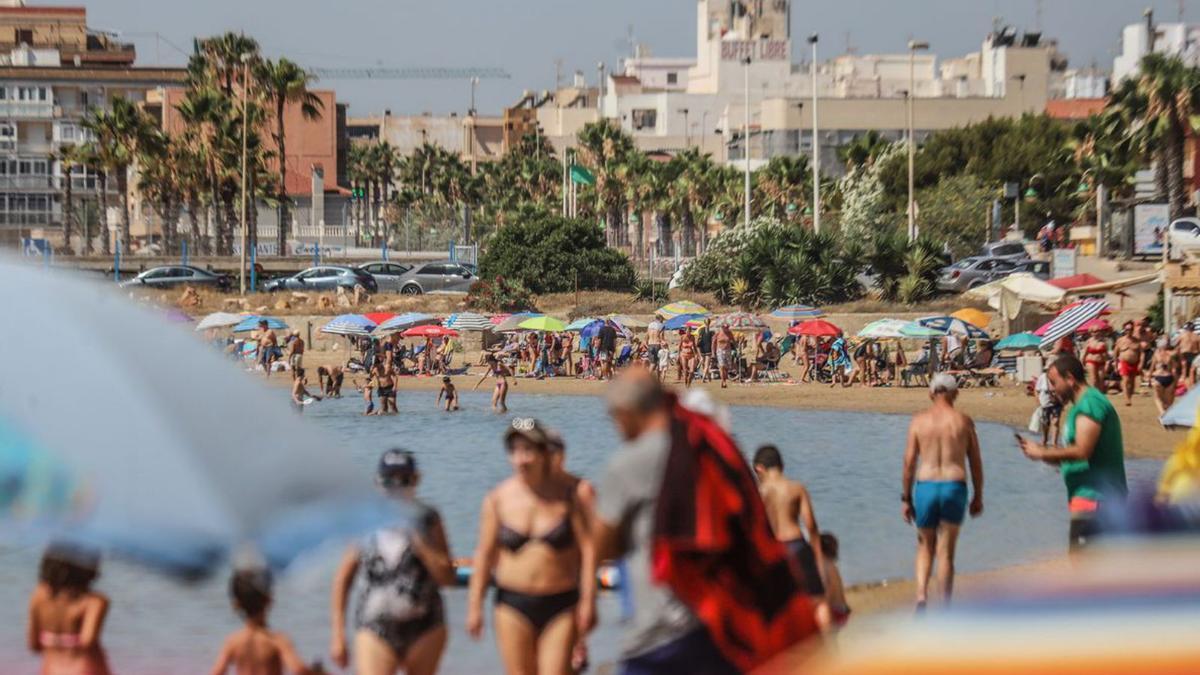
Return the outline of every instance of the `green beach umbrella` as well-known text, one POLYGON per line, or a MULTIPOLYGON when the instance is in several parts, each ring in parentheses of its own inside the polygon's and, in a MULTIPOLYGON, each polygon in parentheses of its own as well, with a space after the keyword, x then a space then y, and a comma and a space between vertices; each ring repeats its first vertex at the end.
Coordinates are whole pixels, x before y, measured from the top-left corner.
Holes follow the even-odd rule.
POLYGON ((531 318, 524 321, 519 324, 519 328, 524 330, 543 331, 562 331, 566 328, 566 324, 559 320, 552 317, 543 315, 531 318))

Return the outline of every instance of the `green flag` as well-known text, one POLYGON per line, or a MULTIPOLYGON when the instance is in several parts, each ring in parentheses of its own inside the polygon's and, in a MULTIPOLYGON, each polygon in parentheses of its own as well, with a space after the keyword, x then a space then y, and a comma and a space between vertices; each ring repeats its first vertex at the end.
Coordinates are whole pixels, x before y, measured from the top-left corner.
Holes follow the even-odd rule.
POLYGON ((582 166, 573 163, 570 168, 570 176, 572 181, 576 183, 588 185, 595 185, 595 178, 592 173, 582 166))

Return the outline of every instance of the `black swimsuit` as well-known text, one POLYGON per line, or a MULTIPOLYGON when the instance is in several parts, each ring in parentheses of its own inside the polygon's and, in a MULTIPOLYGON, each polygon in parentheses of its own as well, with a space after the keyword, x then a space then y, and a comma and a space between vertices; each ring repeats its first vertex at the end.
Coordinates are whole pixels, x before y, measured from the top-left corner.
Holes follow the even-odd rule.
MULTIPOLYGON (((579 602, 579 592, 577 588, 559 593, 544 595, 534 595, 510 590, 497 586, 495 600, 497 604, 507 605, 523 615, 539 633, 554 619, 562 613, 574 607, 579 602)), ((575 543, 574 533, 569 517, 565 517, 557 526, 545 534, 537 537, 521 533, 501 524, 497 538, 499 545, 515 553, 532 541, 539 541, 558 551, 566 549, 575 543)))

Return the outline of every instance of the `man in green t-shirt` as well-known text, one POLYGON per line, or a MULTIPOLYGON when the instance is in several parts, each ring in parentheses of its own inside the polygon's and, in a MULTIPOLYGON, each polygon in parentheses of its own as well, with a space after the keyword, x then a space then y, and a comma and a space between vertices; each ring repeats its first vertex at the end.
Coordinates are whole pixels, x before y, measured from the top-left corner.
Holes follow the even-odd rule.
POLYGON ((1105 395, 1093 387, 1087 385, 1083 366, 1074 355, 1067 354, 1057 357, 1048 370, 1050 385, 1060 400, 1072 404, 1065 417, 1062 447, 1046 447, 1019 436, 1017 441, 1028 458, 1059 466, 1067 491, 1070 519, 1070 550, 1074 552, 1085 546, 1098 532, 1097 514, 1103 508, 1125 499, 1127 492, 1121 425, 1115 409, 1105 395))

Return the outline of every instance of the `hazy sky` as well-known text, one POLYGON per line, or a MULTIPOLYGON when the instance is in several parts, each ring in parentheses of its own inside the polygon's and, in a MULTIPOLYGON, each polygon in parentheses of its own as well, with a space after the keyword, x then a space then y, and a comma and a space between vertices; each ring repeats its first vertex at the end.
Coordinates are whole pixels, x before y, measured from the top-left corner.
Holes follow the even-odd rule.
MULTIPOLYGON (((694 56, 696 0, 329 0, 320 3, 309 0, 86 0, 92 27, 120 32, 138 47, 140 64, 183 64, 193 36, 240 29, 258 39, 269 56, 284 55, 308 66, 499 66, 511 73, 514 79, 485 81, 479 87, 477 108, 486 115, 519 98, 522 90, 553 87, 556 59, 562 59, 564 77, 581 68, 594 83, 598 60, 613 66, 628 52, 628 30, 659 56, 694 56)), ((793 36, 820 32, 823 58, 843 51, 848 41, 860 53, 901 51, 910 36, 930 41, 934 53, 946 58, 977 50, 996 16, 1023 29, 1035 27, 1037 0, 795 0, 793 12, 793 36)), ((1179 0, 1042 0, 1044 33, 1056 38, 1075 66, 1095 63, 1110 70, 1123 25, 1141 20, 1143 7, 1154 6, 1158 21, 1177 20, 1179 0)), ((364 115, 390 108, 395 114, 463 111, 469 106, 469 85, 464 82, 326 80, 320 86, 335 88, 340 101, 350 103, 350 115, 364 115)), ((1185 19, 1200 22, 1200 0, 1185 1, 1185 19)), ((30 4, 83 4, 78 0, 30 0, 30 4)))

